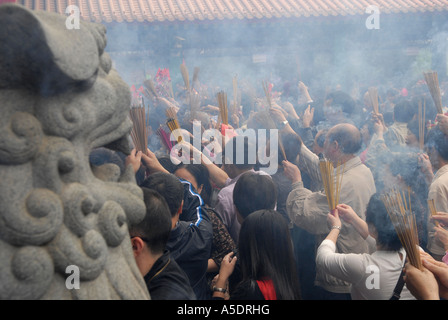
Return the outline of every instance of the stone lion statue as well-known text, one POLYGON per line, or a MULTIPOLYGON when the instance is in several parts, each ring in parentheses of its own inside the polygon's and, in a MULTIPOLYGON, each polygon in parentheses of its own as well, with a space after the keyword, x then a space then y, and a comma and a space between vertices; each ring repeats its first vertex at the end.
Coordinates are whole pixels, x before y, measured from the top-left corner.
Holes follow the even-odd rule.
POLYGON ((113 163, 93 168, 89 162, 89 154, 94 148, 103 147, 130 153, 129 134, 132 124, 129 118, 130 90, 114 69, 110 58, 104 51, 106 44, 105 27, 81 21, 79 29, 66 29, 66 16, 40 11, 31 11, 18 4, 2 4, 0 8, 0 272, 0 299, 150 299, 142 277, 136 265, 129 240, 128 225, 142 220, 145 214, 142 190, 136 185, 134 172, 130 166, 123 172, 113 163), (79 277, 78 288, 67 285, 69 275, 79 277))

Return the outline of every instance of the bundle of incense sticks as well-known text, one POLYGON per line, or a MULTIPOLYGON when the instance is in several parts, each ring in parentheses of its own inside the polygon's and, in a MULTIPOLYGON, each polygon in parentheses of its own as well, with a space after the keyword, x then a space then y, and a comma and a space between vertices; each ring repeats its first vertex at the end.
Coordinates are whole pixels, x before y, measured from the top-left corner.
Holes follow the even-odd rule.
POLYGON ((429 71, 429 72, 424 73, 424 77, 429 90, 432 98, 439 114, 443 114, 442 103, 441 94, 439 86, 438 76, 437 72, 433 71, 429 71))
POLYGON ((406 251, 407 257, 412 265, 422 271, 422 264, 420 256, 418 233, 415 216, 412 212, 411 203, 411 190, 408 186, 408 199, 406 196, 405 191, 401 191, 396 189, 390 191, 382 195, 382 200, 385 205, 387 211, 396 231, 401 243, 406 251))
POLYGON ((418 112, 419 132, 419 144, 420 150, 423 150, 424 146, 425 131, 426 123, 425 115, 426 113, 426 102, 424 98, 423 99, 423 107, 422 105, 422 101, 420 100, 418 104, 418 112))
POLYGON ((146 153, 147 149, 147 143, 148 135, 147 137, 146 119, 145 110, 144 106, 132 106, 130 109, 130 117, 133 123, 133 126, 130 133, 135 147, 137 150, 146 153))
POLYGON ((269 109, 270 108, 272 107, 272 103, 271 96, 269 90, 269 85, 267 81, 263 81, 262 83, 266 98, 269 109))
POLYGON ((237 76, 233 77, 233 82, 232 80, 233 88, 233 103, 232 114, 234 114, 234 115, 238 113, 238 93, 237 80, 237 76))
POLYGON ((174 94, 172 86, 172 83, 169 71, 169 69, 165 68, 166 69, 161 69, 159 68, 156 74, 155 79, 157 85, 155 87, 156 93, 157 93, 162 96, 167 97, 174 99, 174 94))
POLYGON ((154 83, 152 80, 148 79, 144 81, 143 84, 150 94, 155 98, 159 97, 158 96, 158 95, 155 88, 154 83))
POLYGON ((199 67, 195 67, 194 70, 192 82, 192 87, 195 88, 195 86, 198 81, 198 77, 200 69, 199 67))
POLYGON ((180 130, 180 126, 177 119, 177 115, 174 107, 171 107, 166 110, 167 121, 166 123, 171 132, 171 133, 175 134, 175 133, 179 134, 177 137, 177 141, 180 143, 182 140, 182 136, 179 131, 175 132, 177 131, 175 130, 180 130))
MULTIPOLYGON (((428 204, 429 211, 431 215, 432 216, 433 216, 437 214, 436 205, 435 207, 434 199, 429 199, 427 200, 428 204)), ((437 221, 435 221, 436 226, 440 226, 439 222, 437 221)))
POLYGON ((191 91, 190 98, 190 117, 192 121, 196 118, 196 115, 199 110, 200 106, 200 102, 201 102, 199 93, 195 90, 194 89, 191 91))
POLYGON ((228 111, 227 98, 227 94, 223 91, 219 91, 216 96, 220 113, 220 118, 223 124, 228 125, 228 111))
POLYGON ((190 90, 189 74, 188 71, 187 67, 184 62, 180 66, 180 68, 182 76, 185 86, 186 91, 189 92, 190 90))
POLYGON ((331 161, 326 160, 324 157, 319 160, 319 166, 323 184, 329 207, 330 211, 334 211, 339 203, 340 192, 342 184, 343 173, 345 166, 338 163, 335 176, 335 169, 331 161))
POLYGON ((164 145, 170 152, 173 146, 169 136, 163 128, 161 125, 157 130, 157 134, 159 137, 163 145, 164 145))
POLYGON ((375 114, 379 114, 379 108, 378 95, 378 91, 376 87, 370 87, 368 90, 369 97, 375 114))

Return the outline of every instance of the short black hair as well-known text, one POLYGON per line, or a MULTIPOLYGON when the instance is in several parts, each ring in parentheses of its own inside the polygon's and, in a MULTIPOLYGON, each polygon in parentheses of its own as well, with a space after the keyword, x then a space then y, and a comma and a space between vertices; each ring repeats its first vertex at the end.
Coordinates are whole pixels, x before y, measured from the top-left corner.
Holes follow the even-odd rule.
POLYGON ((165 170, 166 169, 168 172, 173 173, 174 173, 177 168, 177 165, 172 162, 170 156, 166 155, 164 155, 157 158, 159 162, 165 170))
POLYGON ((277 202, 277 189, 271 177, 270 176, 253 172, 246 172, 239 177, 235 185, 233 193, 233 202, 240 215, 244 218, 255 211, 265 209, 274 209, 277 202))
POLYGON ((288 160, 288 159, 292 162, 294 162, 301 150, 302 142, 303 144, 302 140, 299 135, 298 135, 294 133, 288 133, 284 135, 279 135, 279 139, 281 139, 285 153, 286 159, 283 159, 283 156, 279 146, 279 153, 278 151, 279 158, 279 162, 280 164, 282 160, 288 160))
POLYGON ((407 122, 411 121, 414 116, 417 110, 413 110, 413 105, 410 100, 405 99, 407 100, 401 100, 394 106, 394 110, 393 112, 395 121, 409 123, 407 122))
POLYGON ((232 165, 236 166, 239 169, 253 169, 257 163, 256 158, 256 144, 251 143, 248 136, 236 136, 229 140, 226 144, 222 152, 222 157, 223 163, 228 164, 229 159, 232 165), (251 149, 255 149, 255 161, 250 161, 250 153, 251 149), (230 147, 232 150, 232 154, 231 159, 226 152, 230 147), (243 157, 242 162, 239 157, 241 154, 243 151, 243 157), (243 144, 242 149, 240 146, 242 138, 243 140, 243 144))
POLYGON ((104 164, 113 164, 117 165, 120 169, 121 172, 123 172, 125 168, 125 164, 121 157, 119 156, 117 152, 111 150, 104 147, 100 147, 92 150, 89 155, 89 161, 91 165, 96 166, 100 166, 104 164))
POLYGON ((148 188, 141 188, 143 192, 145 207, 146 205, 146 213, 144 219, 139 223, 129 227, 129 232, 131 237, 139 237, 146 242, 151 252, 155 254, 157 253, 161 253, 165 250, 166 244, 169 238, 172 224, 170 211, 167 203, 164 197, 156 191, 148 188))
POLYGON ((341 92, 340 90, 329 93, 326 98, 328 100, 332 100, 332 105, 335 106, 340 106, 343 112, 350 115, 354 112, 356 104, 354 99, 348 94, 342 91, 341 92))
POLYGON ((182 204, 184 196, 184 188, 181 181, 174 175, 169 173, 161 172, 157 172, 149 175, 139 186, 142 187, 155 190, 162 195, 165 199, 168 205, 171 215, 175 216, 182 204))
POLYGON ((426 141, 426 146, 429 148, 433 148, 438 152, 440 156, 443 160, 448 161, 448 138, 441 130, 439 126, 440 125, 438 125, 429 130, 426 141))
POLYGON ((326 136, 329 142, 337 141, 339 145, 341 151, 345 154, 355 154, 361 149, 362 145, 362 137, 360 132, 358 128, 352 125, 348 124, 338 124, 330 129, 327 133, 326 136))

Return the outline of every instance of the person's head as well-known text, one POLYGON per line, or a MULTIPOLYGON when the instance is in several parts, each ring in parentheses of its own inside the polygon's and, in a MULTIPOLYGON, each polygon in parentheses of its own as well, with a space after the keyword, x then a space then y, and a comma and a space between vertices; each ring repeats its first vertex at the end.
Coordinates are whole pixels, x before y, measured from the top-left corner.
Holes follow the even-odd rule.
POLYGON ((327 132, 325 141, 324 146, 324 156, 335 164, 336 164, 340 161, 343 162, 352 157, 361 149, 362 143, 362 139, 361 134, 357 127, 350 124, 345 123, 341 124, 338 124, 333 127, 327 132))
POLYGON ((141 222, 135 225, 129 226, 129 231, 133 252, 140 272, 144 275, 149 271, 151 257, 155 258, 163 254, 171 231, 172 224, 170 211, 164 197, 154 190, 142 188, 146 210, 145 216, 141 222))
POLYGON ((380 246, 382 250, 391 251, 397 251, 401 249, 402 245, 392 222, 390 218, 385 205, 381 199, 381 195, 379 193, 375 193, 370 199, 366 209, 366 221, 368 225, 370 234, 376 238, 377 245, 380 246))
POLYGON ((355 106, 356 104, 353 98, 348 94, 342 91, 338 90, 330 93, 326 97, 324 108, 324 112, 327 119, 331 121, 333 116, 338 118, 350 116, 355 110, 355 106))
POLYGON ((394 120, 397 122, 402 122, 407 123, 412 120, 415 114, 415 110, 413 110, 413 104, 408 100, 401 100, 394 106, 394 110, 393 112, 394 116, 394 120))
POLYGON ((303 143, 300 137, 296 134, 292 133, 290 133, 283 135, 279 136, 279 140, 281 138, 286 157, 286 159, 283 156, 281 150, 279 150, 278 155, 279 153, 278 163, 282 164, 282 160, 288 160, 293 163, 297 163, 298 158, 297 158, 300 152, 302 144, 303 143))
POLYGON ((223 151, 222 152, 222 169, 228 174, 230 178, 234 178, 244 172, 253 169, 255 166, 257 157, 256 150, 256 143, 252 143, 248 136, 236 136, 231 139, 227 142, 223 151))
POLYGON ((448 163, 448 137, 442 132, 438 126, 436 126, 429 130, 427 137, 425 148, 426 150, 433 168, 436 170, 448 163))
POLYGON ((277 297, 277 299, 289 300, 300 299, 300 293, 290 232, 286 221, 282 218, 280 213, 274 210, 260 210, 254 212, 247 217, 242 224, 239 237, 239 260, 241 264, 242 279, 255 281, 267 278, 273 281, 277 297))
POLYGON ((320 129, 315 136, 315 138, 313 144, 313 150, 311 151, 317 155, 323 153, 324 142, 325 142, 327 131, 328 133, 328 129, 320 129))
POLYGON ((181 164, 175 169, 174 173, 176 176, 187 181, 191 183, 194 188, 200 195, 203 200, 205 204, 210 204, 211 197, 212 193, 212 186, 210 182, 210 178, 208 169, 202 164, 181 164))
POLYGON ((117 153, 117 152, 111 150, 104 147, 101 147, 93 149, 89 155, 89 159, 90 165, 98 167, 99 166, 106 164, 113 164, 117 165, 120 169, 120 172, 123 172, 125 168, 125 164, 123 160, 117 153))
POLYGON ((140 187, 145 188, 151 189, 156 191, 163 196, 167 203, 171 214, 172 218, 174 218, 179 215, 182 211, 182 207, 184 196, 184 188, 181 182, 175 175, 167 173, 162 172, 158 172, 149 175, 140 185, 140 187))
POLYGON ((177 167, 172 161, 169 155, 162 155, 164 156, 160 156, 157 158, 159 162, 162 166, 165 169, 169 172, 173 174, 177 167))
POLYGON ((274 209, 277 202, 277 189, 271 177, 267 175, 264 175, 252 172, 245 172, 236 182, 233 193, 233 201, 238 214, 238 219, 240 223, 249 215, 257 210, 266 209, 274 209))
MULTIPOLYGON (((408 132, 408 133, 405 139, 406 143, 407 146, 413 148, 419 148, 420 146, 420 129, 419 120, 420 119, 416 118, 409 122, 407 126, 408 132)), ((424 141, 426 139, 427 131, 426 124, 423 128, 422 137, 424 141)))

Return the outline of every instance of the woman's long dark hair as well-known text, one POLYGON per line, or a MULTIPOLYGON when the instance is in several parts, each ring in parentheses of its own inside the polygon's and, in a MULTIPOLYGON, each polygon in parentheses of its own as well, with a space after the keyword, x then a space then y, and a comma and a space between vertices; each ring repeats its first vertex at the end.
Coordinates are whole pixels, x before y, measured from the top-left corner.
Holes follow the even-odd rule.
POLYGON ((292 243, 288 226, 280 213, 274 210, 260 210, 252 213, 244 220, 241 227, 239 239, 239 257, 241 265, 242 277, 242 281, 253 281, 265 279, 272 279, 278 300, 297 300, 301 298, 299 282, 295 265, 292 243))

